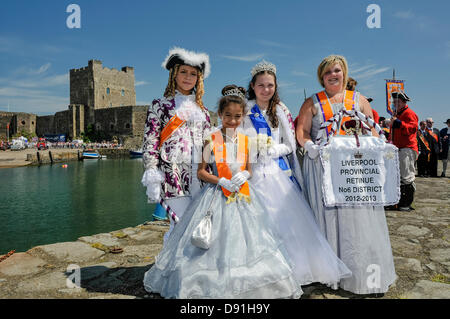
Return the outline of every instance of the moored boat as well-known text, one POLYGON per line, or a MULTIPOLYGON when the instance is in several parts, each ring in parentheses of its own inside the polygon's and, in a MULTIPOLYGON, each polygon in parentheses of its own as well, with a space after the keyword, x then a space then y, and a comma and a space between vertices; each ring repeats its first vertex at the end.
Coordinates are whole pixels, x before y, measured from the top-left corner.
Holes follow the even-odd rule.
POLYGON ((88 150, 83 151, 82 156, 83 159, 101 159, 102 157, 97 151, 90 149, 88 150))
POLYGON ((143 156, 143 154, 142 149, 138 149, 140 150, 130 150, 130 157, 133 158, 138 158, 143 156))

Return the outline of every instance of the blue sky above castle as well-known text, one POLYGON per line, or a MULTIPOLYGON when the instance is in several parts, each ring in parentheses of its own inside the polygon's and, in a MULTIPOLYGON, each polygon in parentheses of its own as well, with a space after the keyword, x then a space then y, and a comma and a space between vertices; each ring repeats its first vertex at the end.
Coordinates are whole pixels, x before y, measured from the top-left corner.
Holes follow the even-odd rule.
POLYGON ((450 117, 450 104, 446 97, 448 73, 450 69, 450 2, 443 0, 431 1, 324 1, 233 1, 129 1, 25 1, 3 2, 0 14, 0 111, 19 111, 43 115, 65 110, 69 102, 69 69, 85 67, 90 59, 100 59, 105 67, 120 69, 124 66, 133 66, 135 70, 137 104, 149 104, 153 99, 161 96, 167 82, 168 72, 160 66, 170 47, 177 46, 208 53, 211 60, 211 75, 205 82, 205 104, 214 111, 221 89, 225 84, 233 83, 247 87, 251 68, 263 58, 276 64, 281 96, 295 117, 303 101, 305 88, 308 96, 321 89, 316 77, 317 67, 323 57, 333 53, 345 55, 350 65, 350 73, 359 83, 357 89, 374 100, 372 104, 381 116, 386 116, 384 79, 392 78, 392 68, 396 70, 396 78, 404 80, 407 93, 413 100, 410 104, 421 119, 432 115, 437 126, 443 126, 441 122, 450 117), (68 29, 66 8, 73 2, 81 7, 81 29, 68 29), (368 29, 366 22, 369 14, 366 9, 371 2, 381 7, 381 29, 368 29))

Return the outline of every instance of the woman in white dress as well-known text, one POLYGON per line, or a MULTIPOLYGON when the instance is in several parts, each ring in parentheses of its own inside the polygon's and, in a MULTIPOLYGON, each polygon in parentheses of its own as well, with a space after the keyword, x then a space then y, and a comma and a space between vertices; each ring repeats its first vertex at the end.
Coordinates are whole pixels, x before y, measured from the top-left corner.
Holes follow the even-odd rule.
MULTIPOLYGON (((303 104, 300 110, 296 131, 297 140, 305 149, 307 153, 304 158, 303 168, 305 187, 304 191, 312 209, 320 229, 339 258, 349 267, 353 274, 350 278, 341 279, 340 287, 353 293, 360 294, 385 293, 396 278, 392 252, 386 220, 383 206, 362 206, 328 207, 324 206, 322 187, 323 169, 319 156, 319 146, 313 142, 322 136, 326 138, 327 130, 320 130, 321 125, 344 107, 351 101, 353 108, 363 113, 368 117, 372 117, 372 111, 369 102, 357 92, 345 90, 348 77, 348 70, 346 58, 336 55, 331 55, 323 60, 318 68, 318 79, 324 90, 307 99, 303 104), (354 98, 344 100, 348 93, 354 98)), ((374 129, 372 134, 377 135, 374 129)))
POLYGON ((293 122, 290 111, 279 99, 277 90, 276 73, 276 68, 273 64, 263 61, 255 66, 251 71, 252 79, 249 85, 248 94, 249 100, 247 104, 248 111, 241 126, 245 133, 255 140, 252 151, 256 156, 256 161, 253 165, 253 172, 252 183, 255 187, 255 191, 263 200, 270 219, 280 235, 292 261, 294 272, 298 281, 303 285, 318 282, 335 287, 341 278, 349 277, 352 273, 335 254, 320 231, 316 224, 311 210, 303 195, 302 188, 303 183, 301 171, 296 154, 296 147, 293 122))

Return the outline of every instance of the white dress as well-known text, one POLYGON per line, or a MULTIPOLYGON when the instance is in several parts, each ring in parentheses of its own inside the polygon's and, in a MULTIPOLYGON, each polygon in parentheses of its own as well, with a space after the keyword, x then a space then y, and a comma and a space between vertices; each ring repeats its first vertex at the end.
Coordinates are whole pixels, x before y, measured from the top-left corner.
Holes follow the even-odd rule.
MULTIPOLYGON (((220 187, 216 190, 216 185, 207 184, 193 200, 181 220, 175 227, 152 267, 144 275, 144 286, 147 291, 157 293, 166 298, 196 299, 201 298, 244 298, 249 299, 300 298, 302 290, 293 273, 289 257, 273 226, 266 217, 265 203, 255 194, 250 179, 249 184, 251 202, 241 199, 228 203, 220 187), (213 212, 212 221, 212 240, 210 248, 205 250, 192 245, 190 238, 194 229, 205 215, 210 203, 213 212)), ((233 152, 232 143, 227 143, 227 156, 233 152)), ((213 173, 217 175, 216 166, 213 162, 213 173)))
MULTIPOLYGON (((251 181, 258 196, 263 199, 270 220, 280 235, 293 264, 293 271, 298 281, 303 285, 318 282, 334 287, 343 278, 351 276, 351 272, 341 260, 337 257, 320 231, 314 219, 313 214, 300 188, 303 183, 295 152, 296 146, 292 131, 293 126, 285 115, 287 111, 282 109, 285 105, 279 105, 277 111, 279 125, 278 129, 274 129, 271 123, 265 118, 270 127, 274 144, 281 143, 285 144, 283 157, 289 163, 292 174, 301 181, 297 184, 288 176, 290 172, 283 171, 278 164, 278 159, 259 157, 257 163, 252 165, 252 176, 251 181)), ((249 112, 241 125, 247 135, 254 136, 256 131, 249 116, 249 112)), ((248 108, 251 109, 254 105, 254 101, 249 101, 248 108)))
MULTIPOLYGON (((358 294, 385 293, 396 278, 392 252, 384 210, 383 206, 328 207, 324 206, 322 188, 323 169, 319 157, 313 160, 306 154, 304 158, 303 171, 305 186, 305 194, 313 211, 320 229, 339 258, 349 267, 353 274, 350 278, 343 279, 339 284, 342 289, 358 294)), ((320 127, 323 122, 323 118, 317 98, 313 94, 313 101, 317 112, 312 121, 311 137, 314 142, 318 136, 320 127)), ((342 103, 332 104, 333 113, 337 112, 343 107, 342 103)), ((359 110, 359 93, 356 93, 355 102, 355 109, 359 110)))

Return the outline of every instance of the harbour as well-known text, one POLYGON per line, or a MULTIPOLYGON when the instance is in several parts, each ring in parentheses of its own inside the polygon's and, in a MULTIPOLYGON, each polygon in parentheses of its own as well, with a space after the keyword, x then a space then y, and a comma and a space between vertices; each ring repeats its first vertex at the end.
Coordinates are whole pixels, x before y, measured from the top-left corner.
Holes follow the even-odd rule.
POLYGON ((140 181, 143 171, 142 159, 117 158, 113 159, 111 155, 101 160, 76 160, 77 150, 71 150, 62 154, 75 154, 75 160, 47 165, 30 165, 8 169, 0 169, 0 223, 5 231, 0 232, 0 255, 12 250, 24 251, 38 245, 75 240, 80 237, 138 225, 150 219, 155 205, 148 204, 144 188, 140 181))

